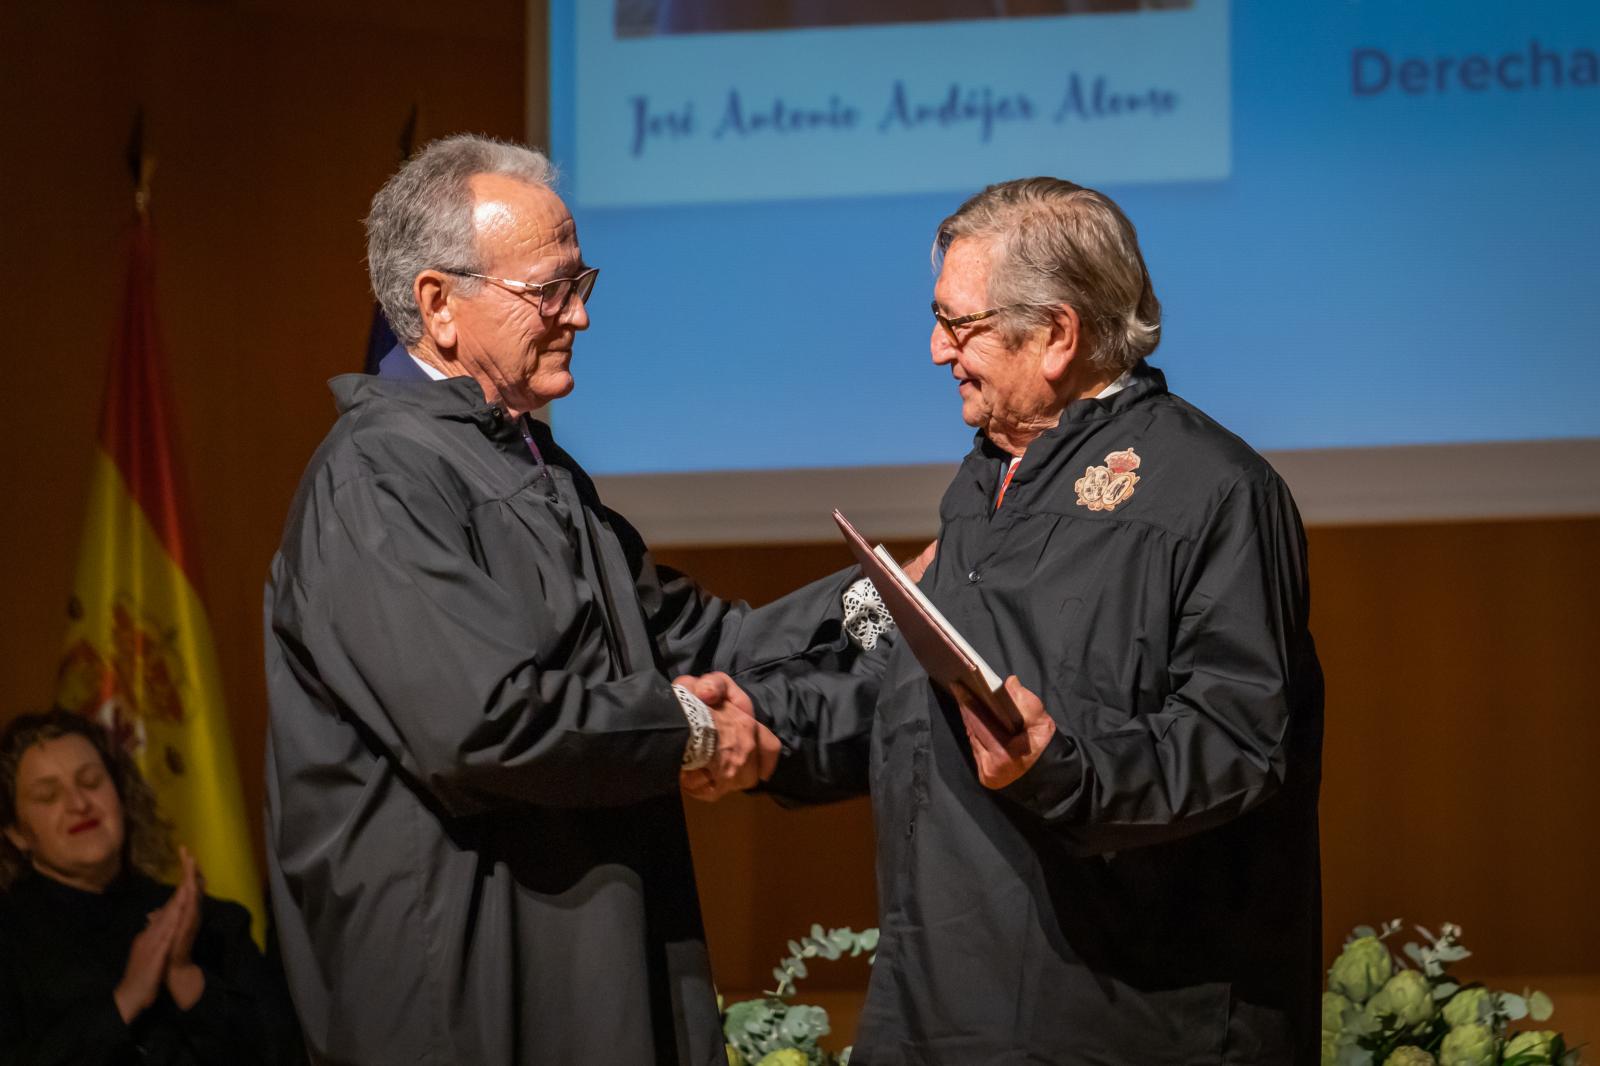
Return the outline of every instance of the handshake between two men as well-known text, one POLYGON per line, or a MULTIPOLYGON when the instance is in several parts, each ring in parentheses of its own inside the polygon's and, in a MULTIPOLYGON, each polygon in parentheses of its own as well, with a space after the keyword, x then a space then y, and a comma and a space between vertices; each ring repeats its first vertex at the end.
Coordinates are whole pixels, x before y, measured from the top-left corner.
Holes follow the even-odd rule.
MULTIPOLYGON (((716 753, 706 765, 679 773, 682 793, 703 801, 716 801, 731 792, 752 789, 772 775, 783 752, 781 740, 757 719, 751 698, 726 672, 714 672, 699 676, 679 676, 673 683, 698 697, 711 713, 717 734, 716 753)), ((1015 708, 1020 730, 998 720, 981 699, 957 684, 951 692, 959 708, 980 782, 989 789, 1001 789, 1020 778, 1038 760, 1057 730, 1039 697, 1012 675, 1005 680, 1004 694, 1015 708)), ((938 541, 931 541, 918 555, 902 564, 902 570, 913 581, 920 581, 936 554, 938 541)))
POLYGON ((685 689, 700 699, 710 712, 716 731, 716 749, 709 762, 698 768, 681 770, 680 787, 684 794, 703 801, 715 801, 731 792, 751 789, 772 775, 781 753, 781 743, 775 734, 757 719, 751 697, 725 672, 713 672, 697 677, 686 675, 676 678, 673 684, 685 689))
MULTIPOLYGON (((694 799, 713 802, 730 793, 751 789, 771 776, 783 751, 779 738, 757 719, 750 696, 726 673, 716 672, 696 677, 684 675, 673 682, 697 696, 709 709, 717 731, 716 753, 705 766, 680 771, 680 791, 694 799)), ((999 722, 979 698, 958 685, 952 690, 971 747, 978 779, 986 788, 1000 790, 1018 779, 1037 761, 1057 731, 1040 698, 1012 675, 1006 679, 1004 692, 1016 709, 1023 727, 1016 731, 999 722)))

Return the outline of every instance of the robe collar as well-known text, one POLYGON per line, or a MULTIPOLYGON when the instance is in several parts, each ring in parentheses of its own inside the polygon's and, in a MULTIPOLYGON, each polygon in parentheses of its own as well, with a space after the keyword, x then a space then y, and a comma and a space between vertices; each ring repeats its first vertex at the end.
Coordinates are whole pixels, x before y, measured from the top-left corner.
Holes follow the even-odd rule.
MULTIPOLYGON (((1044 431, 1030 443, 1010 483, 1007 496, 1034 480, 1038 473, 1051 467, 1057 455, 1070 453, 1089 434, 1106 422, 1129 412, 1146 400, 1168 392, 1163 371, 1140 362, 1131 372, 1132 380, 1128 385, 1109 396, 1079 399, 1067 404, 1057 425, 1044 431)), ((1012 456, 992 442, 980 429, 975 435, 975 446, 968 459, 969 473, 978 489, 992 503, 998 486, 999 466, 991 460, 1008 460, 1012 456)))
POLYGON ((379 377, 392 380, 427 381, 434 380, 417 362, 403 346, 397 344, 380 360, 377 373, 379 377))
MULTIPOLYGON (((479 383, 468 375, 436 380, 430 377, 402 346, 397 345, 380 360, 378 374, 344 374, 329 381, 339 413, 343 414, 375 401, 399 403, 416 408, 433 417, 473 422, 490 438, 521 441, 520 419, 512 416, 500 405, 487 403, 479 383)), ((527 419, 539 444, 549 439, 549 430, 537 419, 527 419)))

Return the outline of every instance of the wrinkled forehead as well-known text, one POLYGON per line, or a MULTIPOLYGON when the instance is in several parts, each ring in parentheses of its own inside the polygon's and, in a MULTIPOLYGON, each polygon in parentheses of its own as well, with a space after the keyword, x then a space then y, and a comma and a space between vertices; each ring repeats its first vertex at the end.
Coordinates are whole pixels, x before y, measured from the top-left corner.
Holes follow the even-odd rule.
POLYGON ((473 222, 477 245, 487 267, 531 269, 541 264, 575 262, 581 258, 574 221, 564 202, 549 188, 531 184, 503 175, 479 174, 469 180, 474 197, 473 222))
MULTIPOLYGON (((987 294, 993 247, 992 241, 974 237, 965 237, 955 240, 944 252, 934 290, 936 300, 950 311, 950 305, 945 301, 984 300, 987 294)), ((961 308, 962 314, 976 308, 961 308)))

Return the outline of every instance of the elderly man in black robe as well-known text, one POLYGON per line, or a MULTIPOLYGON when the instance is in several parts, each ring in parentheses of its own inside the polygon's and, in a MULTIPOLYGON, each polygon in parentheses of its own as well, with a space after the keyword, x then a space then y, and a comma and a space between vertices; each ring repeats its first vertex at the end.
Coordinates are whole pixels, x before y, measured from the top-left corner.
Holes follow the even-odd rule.
MULTIPOLYGON (((681 576, 654 565, 635 530, 601 503, 589 478, 529 412, 572 390, 571 353, 596 281, 542 155, 483 137, 454 137, 429 146, 384 185, 367 220, 372 285, 400 341, 375 378, 356 374, 333 381, 340 417, 309 465, 292 506, 268 586, 266 659, 271 711, 267 764, 269 876, 285 966, 311 1054, 317 1063, 394 1064, 725 1063, 679 792, 682 773, 713 793, 752 785, 777 757, 776 741, 718 670, 834 655, 843 579, 826 579, 759 613, 709 597, 681 576)), ((806 700, 870 705, 872 681, 818 673, 792 694, 778 681, 763 687, 772 714, 807 716, 806 700)))
POLYGON ((1265 460, 1203 413, 1168 391, 1162 373, 1144 362, 1159 340, 1160 312, 1132 225, 1107 197, 1064 181, 1042 177, 994 185, 967 202, 938 229, 932 358, 950 371, 976 442, 942 500, 936 554, 921 589, 1002 676, 1024 728, 1008 732, 971 695, 937 688, 903 644, 886 653, 878 704, 869 724, 850 706, 793 714, 744 685, 787 750, 767 788, 802 802, 871 788, 877 832, 881 940, 852 1062, 856 1066, 1001 1063, 1102 1064, 1308 1064, 1318 1061, 1320 920, 1317 819, 1323 683, 1309 630, 1305 535, 1288 489, 1265 460), (852 753, 870 732, 871 759, 852 753))

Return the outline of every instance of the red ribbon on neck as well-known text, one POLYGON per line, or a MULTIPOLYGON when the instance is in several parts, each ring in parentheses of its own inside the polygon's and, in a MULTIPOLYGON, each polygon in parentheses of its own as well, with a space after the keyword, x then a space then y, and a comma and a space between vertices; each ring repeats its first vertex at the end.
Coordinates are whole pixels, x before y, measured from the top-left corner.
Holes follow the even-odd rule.
POLYGON ((995 509, 998 510, 1002 503, 1011 480, 1020 465, 1020 462, 1012 462, 1002 480, 995 504, 995 509))

